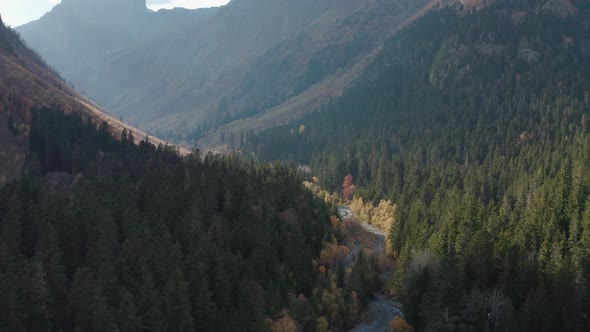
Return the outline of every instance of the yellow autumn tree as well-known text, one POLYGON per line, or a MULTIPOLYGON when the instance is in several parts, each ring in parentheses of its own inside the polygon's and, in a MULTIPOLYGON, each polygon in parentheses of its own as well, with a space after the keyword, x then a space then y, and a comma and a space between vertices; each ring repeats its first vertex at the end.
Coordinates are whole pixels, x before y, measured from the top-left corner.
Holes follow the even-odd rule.
POLYGON ((344 245, 339 245, 335 240, 334 242, 328 243, 324 245, 324 249, 320 253, 320 257, 319 262, 321 266, 328 266, 331 270, 335 270, 340 262, 341 262, 349 255, 350 251, 348 247, 344 245))
POLYGON ((328 320, 324 317, 323 316, 319 318, 318 318, 316 322, 316 332, 329 332, 329 324, 328 320))
POLYGON ((291 317, 290 316, 288 310, 284 310, 281 314, 282 317, 276 321, 272 323, 271 330, 273 332, 295 332, 299 331, 296 321, 291 317))
POLYGON ((396 317, 396 318, 392 320, 389 322, 389 326, 390 332, 413 332, 415 331, 414 327, 407 323, 404 319, 400 317, 396 317))
POLYGON ((302 135, 305 131, 305 125, 301 125, 298 130, 299 135, 302 135))
POLYGON ((397 206, 388 200, 381 200, 378 205, 374 210, 372 223, 377 227, 385 231, 389 231, 395 221, 395 217, 397 206))
POLYGON ((378 228, 387 233, 395 222, 395 217, 397 209, 397 206, 388 200, 381 200, 377 206, 374 206, 372 202, 364 202, 362 198, 356 198, 351 202, 350 207, 356 216, 360 218, 361 221, 368 223, 378 228))

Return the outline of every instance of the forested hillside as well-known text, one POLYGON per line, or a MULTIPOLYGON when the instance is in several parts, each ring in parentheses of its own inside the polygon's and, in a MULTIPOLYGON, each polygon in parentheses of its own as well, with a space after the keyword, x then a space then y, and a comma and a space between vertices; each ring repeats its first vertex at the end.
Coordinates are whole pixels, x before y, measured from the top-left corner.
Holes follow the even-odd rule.
POLYGON ((194 154, 181 158, 186 152, 163 144, 103 113, 66 83, 0 21, 0 295, 0 331, 283 331, 344 330, 359 322, 361 311, 377 284, 374 259, 370 253, 352 252, 345 246, 340 220, 332 216, 329 204, 317 199, 303 185, 303 177, 295 167, 285 164, 263 165, 233 157, 194 154))
POLYGON ((378 59, 353 88, 318 112, 295 124, 268 130, 259 134, 245 133, 244 139, 236 140, 235 147, 265 160, 286 159, 309 165, 326 188, 337 189, 345 175, 351 172, 358 187, 356 195, 368 200, 391 199, 398 205, 398 215, 390 235, 399 261, 393 284, 404 305, 407 320, 420 330, 435 331, 578 331, 590 329, 590 39, 590 3, 586 1, 497 0, 493 5, 469 12, 461 4, 433 11, 389 41, 378 59))
POLYGON ((20 179, 0 184, 0 331, 286 331, 343 330, 355 324, 375 285, 375 264, 369 253, 352 254, 344 245, 340 219, 330 216, 331 207, 303 187, 303 178, 295 167, 285 164, 259 164, 239 158, 193 154, 181 158, 173 148, 153 145, 146 141, 137 143, 131 132, 123 131, 119 140, 112 137, 106 124, 97 127, 77 113, 66 115, 60 109, 32 109, 28 159, 20 179))

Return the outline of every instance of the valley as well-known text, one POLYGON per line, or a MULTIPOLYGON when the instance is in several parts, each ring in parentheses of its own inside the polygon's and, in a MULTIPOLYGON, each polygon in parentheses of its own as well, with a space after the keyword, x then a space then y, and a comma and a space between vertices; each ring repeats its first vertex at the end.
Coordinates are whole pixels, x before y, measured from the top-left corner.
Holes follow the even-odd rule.
POLYGON ((235 0, 217 8, 150 11, 145 0, 63 0, 47 14, 13 30, 0 22, 0 295, 0 328, 9 331, 112 331, 413 332, 442 331, 545 332, 590 331, 590 0, 417 0, 235 0))
POLYGON ((584 274, 588 254, 589 140, 587 125, 590 81, 588 37, 589 5, 576 1, 577 11, 561 11, 559 6, 541 1, 510 2, 497 1, 489 6, 468 8, 457 4, 430 11, 387 42, 381 54, 342 97, 324 105, 321 112, 310 114, 295 122, 248 135, 239 148, 245 155, 252 155, 263 161, 287 160, 306 165, 328 191, 340 191, 341 177, 348 173, 354 176, 356 187, 355 198, 377 206, 382 199, 391 200, 398 208, 389 238, 397 265, 391 284, 402 304, 405 318, 418 331, 495 330, 555 331, 581 328, 589 323, 579 314, 587 310, 588 288, 577 276, 584 274))
MULTIPOLYGON (((30 108, 39 107, 57 107, 67 113, 78 113, 84 118, 92 120, 97 126, 106 122, 111 133, 117 136, 125 129, 134 136, 142 140, 147 138, 156 145, 167 145, 168 143, 127 124, 109 114, 93 101, 79 93, 73 88, 35 52, 29 49, 14 31, 6 27, 0 19, 0 114, 3 123, 7 123, 9 118, 14 122, 13 127, 19 127, 17 135, 3 135, 1 147, 5 154, 1 157, 3 167, 0 168, 0 176, 12 179, 17 178, 24 165, 27 153, 26 142, 26 136, 31 119, 30 108)), ((187 155, 190 151, 179 146, 178 150, 180 154, 187 155)), ((7 131, 4 124, 1 131, 7 131)))
POLYGON ((116 15, 107 11, 108 6, 98 5, 92 0, 85 0, 78 4, 66 1, 39 20, 17 28, 22 37, 73 84, 118 117, 152 134, 181 144, 190 149, 194 145, 203 150, 227 148, 230 144, 220 138, 259 130, 292 121, 318 108, 322 103, 338 96, 354 81, 378 53, 383 43, 403 25, 432 4, 430 0, 299 1, 295 4, 288 1, 236 0, 221 8, 195 11, 179 10, 151 12, 142 5, 115 5, 111 10, 120 7, 116 15), (112 21, 112 26, 96 28, 99 19, 112 21), (95 44, 87 44, 82 34, 93 37, 95 44), (83 24, 77 30, 71 27, 77 24, 83 24), (84 59, 83 64, 75 59, 84 59))
POLYGON ((401 308, 401 303, 391 300, 386 294, 386 284, 392 278, 393 260, 385 256, 386 240, 385 234, 382 231, 367 223, 359 220, 352 212, 349 207, 340 206, 338 210, 340 217, 346 222, 354 223, 348 228, 352 229, 346 242, 347 246, 351 248, 350 259, 358 254, 359 250, 369 250, 375 254, 379 263, 378 269, 383 272, 380 277, 381 289, 372 294, 367 307, 362 315, 362 320, 357 326, 350 330, 350 332, 366 332, 389 331, 389 323, 396 317, 404 317, 401 308))

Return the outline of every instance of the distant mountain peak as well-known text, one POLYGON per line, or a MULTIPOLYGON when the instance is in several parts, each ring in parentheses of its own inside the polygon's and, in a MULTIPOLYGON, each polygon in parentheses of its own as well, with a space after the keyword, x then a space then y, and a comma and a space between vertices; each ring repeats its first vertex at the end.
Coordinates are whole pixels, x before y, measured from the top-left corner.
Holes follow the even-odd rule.
POLYGON ((82 4, 105 5, 116 6, 125 5, 131 5, 139 7, 146 7, 146 0, 62 0, 62 4, 82 4))
POLYGON ((7 45, 9 40, 11 40, 10 35, 10 29, 6 26, 2 20, 1 15, 0 18, 0 46, 5 45, 7 45))
POLYGON ((0 13, 0 30, 3 30, 7 28, 7 27, 3 21, 0 13))
POLYGON ((80 8, 96 10, 103 11, 114 11, 114 10, 127 12, 132 11, 147 11, 147 7, 146 0, 62 0, 60 7, 67 8, 74 8, 78 9, 80 8))

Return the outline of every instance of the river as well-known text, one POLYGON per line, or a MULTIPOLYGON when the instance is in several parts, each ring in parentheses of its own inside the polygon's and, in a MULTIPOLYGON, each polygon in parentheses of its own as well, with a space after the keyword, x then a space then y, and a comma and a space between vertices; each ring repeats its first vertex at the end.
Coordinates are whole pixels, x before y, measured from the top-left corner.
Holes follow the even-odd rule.
MULTIPOLYGON (((403 313, 401 310, 401 303, 389 299, 382 291, 374 294, 368 306, 363 314, 363 321, 349 331, 354 332, 385 332, 389 331, 389 322, 399 316, 403 317, 403 313)), ((360 222, 356 232, 350 240, 349 238, 351 249, 351 256, 358 253, 359 248, 368 248, 382 257, 379 261, 389 261, 385 256, 385 236, 382 231, 364 222, 360 222)), ((354 215, 349 207, 341 206, 338 210, 340 217, 347 220, 354 219, 354 215)), ((391 271, 389 266, 384 266, 382 278, 385 281, 391 278, 391 271)))

